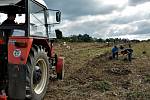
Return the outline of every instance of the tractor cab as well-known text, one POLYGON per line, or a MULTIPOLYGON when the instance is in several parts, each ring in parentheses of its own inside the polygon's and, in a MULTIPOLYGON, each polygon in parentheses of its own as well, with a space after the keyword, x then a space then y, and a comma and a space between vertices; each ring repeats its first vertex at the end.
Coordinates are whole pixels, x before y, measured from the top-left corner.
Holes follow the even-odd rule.
MULTIPOLYGON (((0 30, 14 29, 13 30, 10 36, 18 36, 35 37, 49 37, 49 33, 51 32, 51 28, 54 24, 58 24, 60 21, 60 12, 61 11, 57 10, 48 9, 47 6, 43 0, 6 0, 4 1, 0 1, 0 30), (7 18, 8 14, 14 14, 16 15, 15 22, 16 24, 11 25, 11 24, 2 25, 2 24, 7 18)), ((1 33, 2 35, 2 32, 1 33)))
POLYGON ((50 72, 51 70, 55 71, 56 77, 61 80, 63 76, 63 58, 53 54, 53 40, 51 40, 52 28, 55 24, 59 24, 60 20, 61 12, 58 10, 49 9, 43 0, 0 0, 0 100, 1 100, 1 95, 5 92, 6 96, 10 99, 21 100, 27 99, 32 100, 41 100, 45 95, 49 80, 50 72))

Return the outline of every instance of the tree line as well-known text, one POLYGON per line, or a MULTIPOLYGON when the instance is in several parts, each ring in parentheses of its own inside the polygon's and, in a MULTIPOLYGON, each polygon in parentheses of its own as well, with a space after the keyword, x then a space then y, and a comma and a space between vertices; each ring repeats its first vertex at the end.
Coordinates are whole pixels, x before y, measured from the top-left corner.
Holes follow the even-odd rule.
POLYGON ((59 39, 59 41, 74 42, 97 42, 104 43, 108 42, 109 44, 109 42, 118 43, 116 42, 121 43, 119 42, 126 43, 130 41, 133 42, 140 42, 140 41, 135 39, 133 40, 126 39, 116 38, 109 38, 105 39, 99 38, 94 38, 92 37, 87 34, 72 35, 68 37, 64 37, 62 34, 63 33, 59 30, 55 30, 57 38, 59 39))

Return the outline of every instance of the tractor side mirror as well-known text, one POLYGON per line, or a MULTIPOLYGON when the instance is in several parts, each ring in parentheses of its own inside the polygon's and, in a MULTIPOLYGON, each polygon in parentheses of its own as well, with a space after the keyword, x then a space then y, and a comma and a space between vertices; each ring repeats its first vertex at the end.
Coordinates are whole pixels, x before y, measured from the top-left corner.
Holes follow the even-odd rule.
POLYGON ((49 9, 45 11, 47 11, 46 17, 47 15, 47 24, 50 25, 59 24, 61 20, 61 12, 58 10, 49 9))
POLYGON ((59 11, 57 12, 56 13, 56 21, 59 22, 61 21, 61 12, 59 11))

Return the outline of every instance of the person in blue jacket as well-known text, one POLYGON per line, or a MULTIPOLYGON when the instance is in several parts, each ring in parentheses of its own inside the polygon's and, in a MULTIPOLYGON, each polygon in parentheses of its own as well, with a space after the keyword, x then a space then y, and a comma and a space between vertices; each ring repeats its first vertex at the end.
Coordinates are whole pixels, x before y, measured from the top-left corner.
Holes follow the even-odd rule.
POLYGON ((118 59, 118 47, 116 46, 115 45, 112 49, 112 58, 115 59, 115 58, 118 59))

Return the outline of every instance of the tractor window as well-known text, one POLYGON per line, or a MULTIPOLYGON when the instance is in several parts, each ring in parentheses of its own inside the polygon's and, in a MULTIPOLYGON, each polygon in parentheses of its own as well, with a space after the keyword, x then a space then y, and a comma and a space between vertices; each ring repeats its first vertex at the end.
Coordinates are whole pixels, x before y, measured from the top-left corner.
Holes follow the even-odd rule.
POLYGON ((6 22, 5 20, 8 20, 7 14, 1 13, 0 14, 0 24, 1 30, 0 28, 1 32, 2 30, 6 33, 4 34, 9 34, 9 36, 25 36, 25 31, 23 27, 23 26, 25 22, 25 14, 16 14, 16 16, 15 20, 14 20, 16 24, 12 24, 10 23, 9 25, 8 21, 6 22), (7 22, 8 24, 6 24, 7 22))
POLYGON ((30 35, 36 36, 40 36, 45 37, 47 36, 46 33, 45 21, 43 8, 41 7, 35 3, 31 1, 30 2, 30 35))
POLYGON ((0 0, 0 23, 5 22, 3 21, 7 19, 7 14, 16 14, 15 22, 19 24, 21 23, 25 23, 25 0, 0 0))
POLYGON ((25 10, 26 12, 25 5, 25 0, 1 0, 0 3, 1 3, 0 6, 0 31, 3 31, 6 35, 7 33, 8 38, 10 36, 25 36, 25 17, 26 19, 25 15, 26 17, 25 13, 26 14, 25 10))
MULTIPOLYGON (((25 22, 25 14, 16 14, 15 22, 18 24, 26 23, 25 22)), ((0 24, 6 20, 7 18, 7 14, 1 13, 0 14, 0 24)))

